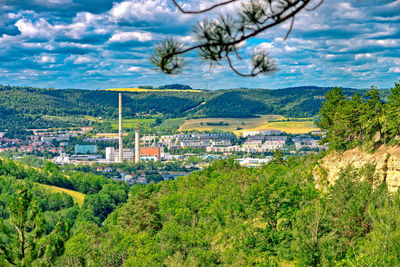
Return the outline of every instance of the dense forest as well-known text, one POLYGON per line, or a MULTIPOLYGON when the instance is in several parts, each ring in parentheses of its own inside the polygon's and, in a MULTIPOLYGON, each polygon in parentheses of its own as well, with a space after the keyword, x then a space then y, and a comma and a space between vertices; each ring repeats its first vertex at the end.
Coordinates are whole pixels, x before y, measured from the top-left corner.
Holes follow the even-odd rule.
MULTIPOLYGON (((131 117, 146 115, 161 115, 167 118, 171 118, 188 116, 189 118, 200 117, 236 117, 241 118, 252 117, 258 114, 278 114, 290 117, 311 117, 317 115, 325 95, 331 88, 309 87, 299 87, 276 90, 252 89, 237 89, 210 91, 188 92, 129 92, 123 93, 123 108, 124 116, 131 117)), ((22 128, 40 128, 51 127, 86 126, 95 123, 86 116, 113 119, 117 118, 118 92, 105 91, 101 90, 94 91, 67 89, 69 90, 42 89, 26 87, 0 86, 0 130, 9 129, 15 131, 22 128)), ((356 90, 348 89, 342 89, 346 95, 353 95, 356 90)), ((365 94, 367 90, 358 90, 361 96, 365 94)), ((387 95, 387 90, 382 90, 383 95, 387 95)))
MULTIPOLYGON (((375 176, 370 168, 355 169, 349 168, 343 170, 335 184, 324 191, 315 188, 312 172, 317 163, 318 156, 304 157, 291 157, 286 160, 278 159, 263 167, 252 169, 241 167, 231 160, 217 162, 204 170, 176 180, 130 188, 128 201, 116 208, 113 202, 111 212, 101 226, 99 222, 104 216, 94 220, 94 203, 101 205, 100 199, 90 205, 86 202, 100 195, 105 198, 107 190, 115 196, 118 190, 111 190, 103 184, 103 188, 87 200, 81 208, 73 204, 67 195, 50 193, 31 183, 28 177, 24 180, 15 179, 20 174, 7 171, 8 175, 0 177, 1 184, 2 218, 3 229, 0 249, 7 247, 13 248, 12 238, 19 235, 12 227, 14 223, 12 205, 20 199, 27 199, 33 203, 25 207, 32 209, 39 203, 44 228, 39 242, 57 239, 49 243, 47 249, 29 262, 32 266, 51 264, 57 266, 166 266, 261 265, 270 266, 287 265, 310 266, 328 265, 351 266, 385 265, 392 266, 399 264, 400 222, 398 214, 400 199, 399 194, 389 194, 384 183, 374 188, 375 176), (21 185, 31 194, 30 198, 21 194, 21 185)), ((1 266, 7 266, 8 262, 4 255, 0 257, 1 266)), ((18 265, 21 259, 18 255, 10 254, 18 265)), ((10 169, 9 162, 3 163, 3 169, 10 169)))

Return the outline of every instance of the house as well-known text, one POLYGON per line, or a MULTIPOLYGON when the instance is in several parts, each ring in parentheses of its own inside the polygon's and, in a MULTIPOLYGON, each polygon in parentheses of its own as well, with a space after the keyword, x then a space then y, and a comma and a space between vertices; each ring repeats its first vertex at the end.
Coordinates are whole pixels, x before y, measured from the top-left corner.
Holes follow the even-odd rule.
POLYGON ((112 172, 112 168, 110 167, 106 167, 105 169, 104 167, 104 172, 108 173, 111 172, 112 172))

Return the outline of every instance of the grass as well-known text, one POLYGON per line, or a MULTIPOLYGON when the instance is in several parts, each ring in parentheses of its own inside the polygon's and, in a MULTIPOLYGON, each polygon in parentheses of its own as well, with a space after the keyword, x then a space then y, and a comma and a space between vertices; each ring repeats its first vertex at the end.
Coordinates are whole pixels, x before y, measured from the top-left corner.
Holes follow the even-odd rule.
MULTIPOLYGON (((123 122, 123 128, 130 129, 136 129, 137 123, 137 119, 124 119, 123 122)), ((139 126, 140 128, 147 127, 154 124, 155 123, 155 119, 139 119, 139 126)), ((112 120, 111 123, 113 129, 118 129, 119 125, 119 124, 118 120, 112 120)))
POLYGON ((283 116, 277 115, 261 115, 257 118, 206 118, 186 120, 180 127, 178 131, 188 131, 192 130, 201 131, 210 131, 233 132, 237 135, 243 135, 243 131, 270 130, 279 130, 291 134, 304 134, 319 129, 314 124, 313 120, 304 118, 298 119, 301 121, 287 121, 283 116), (207 125, 207 123, 219 123, 219 121, 229 125, 207 125))
POLYGON ((75 191, 58 187, 49 185, 39 184, 42 186, 54 192, 62 193, 63 192, 69 195, 73 198, 74 202, 81 206, 83 205, 85 197, 85 194, 75 191))
POLYGON ((166 129, 170 128, 177 129, 185 122, 186 118, 176 118, 172 119, 167 119, 165 120, 158 126, 160 130, 166 129))
POLYGON ((112 89, 106 89, 104 90, 109 91, 128 92, 191 92, 196 93, 203 92, 200 90, 188 89, 184 90, 176 89, 151 89, 133 88, 116 88, 112 89))
MULTIPOLYGON (((160 125, 156 125, 156 121, 154 118, 146 119, 139 119, 139 126, 141 130, 151 129, 155 129, 161 132, 164 131, 171 130, 175 130, 177 129, 185 122, 186 118, 182 117, 184 118, 177 118, 167 119, 163 120, 161 124, 160 125)), ((123 128, 126 129, 135 129, 137 124, 137 119, 124 119, 123 122, 123 128)), ((114 120, 110 122, 114 130, 119 128, 118 120, 114 120)))

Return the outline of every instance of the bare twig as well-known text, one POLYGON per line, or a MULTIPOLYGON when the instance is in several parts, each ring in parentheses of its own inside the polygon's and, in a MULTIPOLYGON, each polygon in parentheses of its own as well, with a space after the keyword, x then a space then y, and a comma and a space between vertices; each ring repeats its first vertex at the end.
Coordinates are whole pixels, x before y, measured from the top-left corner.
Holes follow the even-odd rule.
POLYGON ((287 40, 287 39, 292 31, 294 25, 295 17, 294 15, 292 18, 290 27, 284 39, 283 39, 284 41, 287 40))
POLYGON ((245 74, 240 72, 234 67, 232 62, 228 54, 226 54, 226 56, 229 66, 233 72, 234 71, 237 75, 244 77, 253 77, 256 76, 252 73, 253 74, 245 74))
POLYGON ((185 14, 199 14, 207 12, 212 10, 218 7, 223 6, 237 1, 239 0, 230 0, 213 5, 205 9, 200 10, 196 11, 187 11, 182 8, 177 2, 176 0, 172 0, 173 4, 179 9, 179 11, 185 14))
POLYGON ((311 8, 305 8, 305 10, 310 11, 314 11, 315 10, 323 4, 325 0, 320 0, 320 2, 315 6, 311 8))

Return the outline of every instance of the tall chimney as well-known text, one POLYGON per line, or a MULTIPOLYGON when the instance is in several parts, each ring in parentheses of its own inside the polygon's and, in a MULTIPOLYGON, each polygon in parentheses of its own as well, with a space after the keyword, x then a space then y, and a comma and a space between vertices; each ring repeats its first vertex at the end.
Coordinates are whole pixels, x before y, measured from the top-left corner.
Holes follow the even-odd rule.
POLYGON ((122 113, 122 95, 123 94, 119 93, 119 162, 123 162, 123 130, 122 113))
POLYGON ((140 159, 140 138, 139 123, 139 119, 137 122, 137 125, 135 133, 135 163, 139 163, 140 159))

